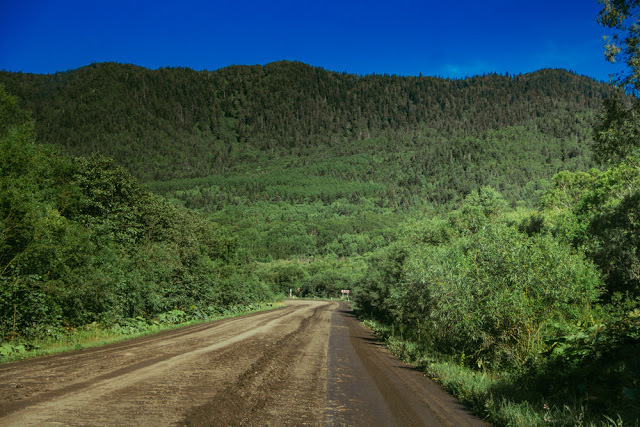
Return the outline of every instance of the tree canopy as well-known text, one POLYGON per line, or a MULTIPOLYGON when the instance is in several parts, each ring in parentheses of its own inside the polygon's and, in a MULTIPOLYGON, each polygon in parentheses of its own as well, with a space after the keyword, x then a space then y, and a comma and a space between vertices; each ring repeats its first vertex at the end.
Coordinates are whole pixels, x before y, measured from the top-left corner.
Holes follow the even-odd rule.
POLYGON ((638 118, 640 111, 640 104, 637 97, 640 93, 640 3, 636 0, 601 0, 602 8, 598 17, 598 22, 612 31, 611 35, 605 37, 605 57, 611 62, 622 62, 627 67, 614 78, 615 84, 624 91, 633 96, 625 98, 620 92, 610 99, 605 100, 604 107, 599 123, 594 127, 594 152, 597 160, 602 163, 617 163, 629 156, 638 155, 640 151, 640 122, 638 118))
POLYGON ((626 90, 638 95, 640 88, 640 27, 638 19, 640 15, 640 0, 598 0, 603 5, 597 19, 598 23, 612 31, 612 35, 604 36, 605 44, 605 58, 611 62, 622 62, 628 67, 617 76, 616 82, 626 90))

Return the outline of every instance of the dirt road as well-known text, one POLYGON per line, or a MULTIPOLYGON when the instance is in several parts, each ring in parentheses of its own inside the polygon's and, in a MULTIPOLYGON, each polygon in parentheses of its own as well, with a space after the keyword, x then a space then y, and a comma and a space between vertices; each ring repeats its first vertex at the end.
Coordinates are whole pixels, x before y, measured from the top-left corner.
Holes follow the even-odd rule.
POLYGON ((347 305, 333 302, 293 301, 282 309, 184 328, 108 346, 4 365, 0 365, 0 425, 233 425, 449 425, 480 424, 454 400, 417 372, 402 364, 375 343, 370 332, 352 317, 347 305))

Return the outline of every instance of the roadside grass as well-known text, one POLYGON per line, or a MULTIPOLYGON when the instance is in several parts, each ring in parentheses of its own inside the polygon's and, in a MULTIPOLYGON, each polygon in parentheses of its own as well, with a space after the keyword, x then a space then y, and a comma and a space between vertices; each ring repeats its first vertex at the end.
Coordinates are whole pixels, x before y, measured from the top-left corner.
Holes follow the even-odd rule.
POLYGON ((95 322, 76 328, 49 329, 42 337, 27 340, 18 338, 3 341, 0 345, 0 364, 38 357, 101 346, 150 335, 191 325, 215 321, 233 317, 237 317, 256 312, 276 309, 284 307, 283 301, 266 303, 256 303, 245 306, 236 306, 230 307, 215 315, 189 314, 179 310, 173 310, 150 319, 139 317, 132 319, 125 319, 115 324, 107 325, 95 322))
POLYGON ((635 373, 638 361, 637 349, 631 354, 621 354, 617 360, 598 361, 575 372, 568 373, 551 369, 545 372, 491 372, 482 368, 474 369, 464 364, 464 357, 455 358, 430 351, 425 345, 394 336, 391 327, 372 320, 364 320, 363 323, 377 334, 390 351, 406 362, 416 367, 469 407, 472 413, 492 424, 500 426, 605 426, 640 425, 640 406, 635 396, 620 399, 616 389, 620 385, 615 383, 615 373, 596 375, 594 369, 607 370, 604 365, 616 365, 635 373))

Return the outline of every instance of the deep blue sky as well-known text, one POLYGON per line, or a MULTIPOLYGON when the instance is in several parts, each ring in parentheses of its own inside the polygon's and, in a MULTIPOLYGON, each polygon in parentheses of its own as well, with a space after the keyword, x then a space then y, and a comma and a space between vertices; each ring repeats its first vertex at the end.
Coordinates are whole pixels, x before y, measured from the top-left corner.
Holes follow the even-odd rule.
POLYGON ((460 0, 456 1, 414 0, 336 0, 318 1, 268 0, 152 1, 126 0, 38 1, 0 0, 0 69, 36 73, 50 73, 76 68, 93 62, 112 61, 135 64, 150 68, 177 66, 212 70, 235 64, 262 64, 283 59, 300 61, 330 70, 362 74, 380 73, 456 77, 493 72, 525 73, 542 68, 566 68, 604 81, 617 68, 604 60, 602 37, 605 30, 594 21, 600 7, 596 0, 460 0))

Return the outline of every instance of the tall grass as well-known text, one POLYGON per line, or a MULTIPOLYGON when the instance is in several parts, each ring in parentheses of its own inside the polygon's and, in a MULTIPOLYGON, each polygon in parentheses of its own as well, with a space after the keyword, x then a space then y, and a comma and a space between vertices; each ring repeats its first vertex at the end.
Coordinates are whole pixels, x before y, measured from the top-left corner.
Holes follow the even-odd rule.
POLYGON ((418 368, 426 375, 468 406, 472 413, 492 424, 502 426, 567 426, 639 425, 639 409, 616 401, 615 393, 610 394, 611 401, 602 401, 594 408, 589 399, 577 394, 570 396, 564 394, 565 399, 561 401, 531 376, 531 372, 498 372, 472 368, 465 364, 463 355, 456 358, 432 351, 423 343, 404 339, 394 334, 394 328, 373 320, 363 320, 364 324, 374 330, 390 351, 406 362, 418 368), (620 409, 621 413, 601 411, 597 408, 611 408, 620 409))

